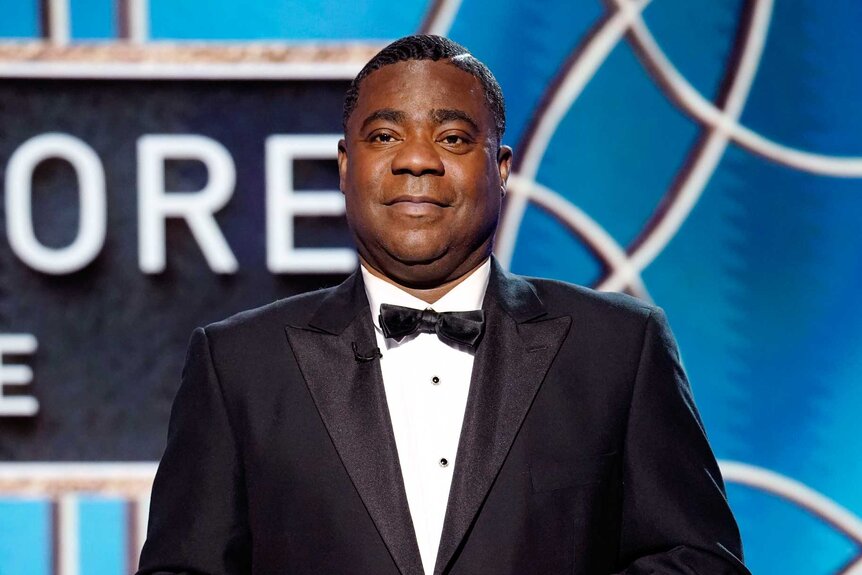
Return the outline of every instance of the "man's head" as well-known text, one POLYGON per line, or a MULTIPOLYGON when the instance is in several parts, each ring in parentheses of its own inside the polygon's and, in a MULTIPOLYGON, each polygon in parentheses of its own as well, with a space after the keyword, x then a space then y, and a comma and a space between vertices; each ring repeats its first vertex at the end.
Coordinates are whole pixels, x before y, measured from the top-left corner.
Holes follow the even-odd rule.
POLYGON ((487 66, 476 58, 463 46, 447 38, 433 35, 413 35, 396 40, 377 53, 362 69, 354 79, 346 92, 343 110, 343 126, 346 134, 348 122, 357 104, 362 81, 375 71, 388 65, 411 60, 428 60, 435 61, 444 60, 477 78, 482 85, 489 110, 494 119, 497 143, 501 144, 506 125, 505 105, 501 87, 487 66))
POLYGON ((346 197, 347 215, 361 257, 371 268, 405 286, 419 289, 432 288, 457 279, 478 266, 491 252, 511 161, 511 149, 500 144, 505 124, 503 98, 498 84, 486 67, 458 44, 437 36, 410 36, 387 46, 364 67, 347 92, 344 109, 345 139, 339 143, 339 166, 342 190, 346 197))

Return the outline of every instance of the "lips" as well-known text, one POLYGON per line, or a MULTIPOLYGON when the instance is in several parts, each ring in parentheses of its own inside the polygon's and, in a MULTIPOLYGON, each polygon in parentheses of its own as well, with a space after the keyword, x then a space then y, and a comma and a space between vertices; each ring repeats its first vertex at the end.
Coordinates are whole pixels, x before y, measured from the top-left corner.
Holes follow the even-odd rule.
POLYGON ((392 205, 405 203, 408 204, 429 204, 440 207, 448 207, 450 204, 444 201, 429 195, 421 195, 403 194, 383 203, 386 205, 392 205))
POLYGON ((452 205, 433 196, 419 194, 415 195, 409 194, 403 194, 383 203, 391 213, 412 218, 417 218, 426 219, 430 218, 435 220, 441 216, 445 209, 452 205))

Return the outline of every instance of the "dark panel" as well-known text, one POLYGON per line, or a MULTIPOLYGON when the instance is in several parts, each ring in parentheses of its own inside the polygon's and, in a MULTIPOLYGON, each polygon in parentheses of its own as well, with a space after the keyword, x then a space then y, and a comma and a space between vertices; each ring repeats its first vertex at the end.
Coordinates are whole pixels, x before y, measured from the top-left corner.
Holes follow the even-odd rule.
MULTIPOLYGON (((82 139, 97 152, 107 174, 108 224, 106 243, 99 257, 85 269, 67 276, 46 275, 29 268, 12 253, 7 240, 5 212, 0 217, 0 333, 33 333, 40 344, 36 356, 14 359, 33 366, 35 382, 22 389, 40 400, 40 414, 28 419, 0 418, 0 460, 154 460, 163 450, 170 405, 178 384, 186 344, 192 328, 282 297, 339 282, 344 276, 275 276, 266 269, 264 143, 268 135, 341 133, 341 105, 346 81, 235 82, 230 81, 87 81, 5 80, 0 83, 0 182, 4 177, 10 154, 31 137, 57 131, 82 139), (241 267, 237 275, 219 276, 211 271, 184 221, 176 220, 167 224, 167 271, 152 277, 139 270, 137 251, 137 188, 136 141, 144 134, 197 134, 218 140, 230 151, 237 169, 237 186, 232 200, 216 218, 241 267)), ((34 222, 39 239, 49 246, 65 245, 73 236, 79 219, 74 171, 64 161, 45 161, 34 174, 34 222)), ((299 218, 296 223, 298 246, 350 245, 344 218, 299 218)), ((335 190, 338 186, 335 161, 297 161, 296 187, 335 190)), ((198 190, 204 184, 205 170, 193 161, 168 162, 166 177, 169 190, 198 190)))

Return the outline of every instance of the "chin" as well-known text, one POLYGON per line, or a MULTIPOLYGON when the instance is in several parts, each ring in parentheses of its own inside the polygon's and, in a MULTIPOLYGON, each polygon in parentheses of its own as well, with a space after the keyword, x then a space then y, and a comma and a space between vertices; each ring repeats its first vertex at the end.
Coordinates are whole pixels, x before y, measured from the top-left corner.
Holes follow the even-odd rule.
POLYGON ((406 265, 427 265, 432 264, 447 254, 448 246, 439 244, 439 234, 407 234, 406 236, 391 242, 382 248, 389 256, 399 262, 406 265))
POLYGON ((431 251, 407 251, 401 250, 396 253, 390 253, 391 257, 397 261, 400 265, 411 267, 421 268, 433 266, 439 262, 445 252, 440 253, 431 251))
POLYGON ((449 271, 447 263, 449 258, 445 258, 446 250, 407 250, 403 249, 388 253, 389 264, 387 274, 402 283, 414 285, 433 284, 448 275, 449 271))

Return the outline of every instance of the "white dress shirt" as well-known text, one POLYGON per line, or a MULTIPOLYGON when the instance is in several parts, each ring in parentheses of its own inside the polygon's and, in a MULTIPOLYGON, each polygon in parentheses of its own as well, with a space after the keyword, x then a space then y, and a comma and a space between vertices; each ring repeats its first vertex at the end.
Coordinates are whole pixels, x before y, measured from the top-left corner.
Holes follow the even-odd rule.
POLYGON ((481 308, 490 274, 490 259, 434 304, 428 304, 361 268, 375 328, 378 346, 382 352, 381 366, 385 392, 410 512, 425 572, 432 574, 440 541, 470 383, 474 357, 472 353, 454 348, 441 341, 435 333, 412 334, 398 341, 384 337, 378 319, 380 304, 384 303, 420 309, 431 308, 438 312, 477 310, 481 308))

